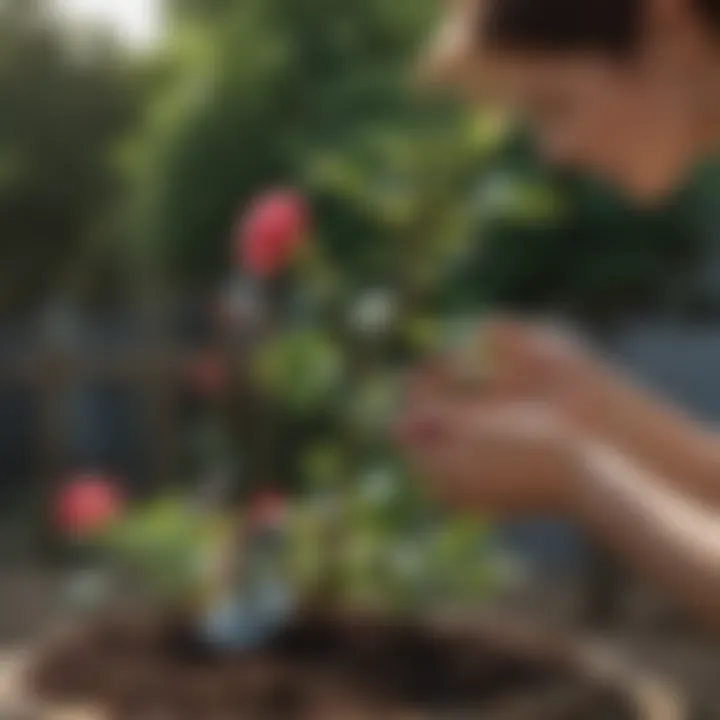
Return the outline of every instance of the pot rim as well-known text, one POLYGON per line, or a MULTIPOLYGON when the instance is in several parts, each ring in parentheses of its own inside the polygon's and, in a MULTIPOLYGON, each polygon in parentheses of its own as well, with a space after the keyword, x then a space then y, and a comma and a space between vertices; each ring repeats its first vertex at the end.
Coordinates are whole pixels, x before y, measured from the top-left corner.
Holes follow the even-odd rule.
MULTIPOLYGON (((690 710, 686 699, 674 684, 657 675, 646 671, 607 643, 595 638, 578 639, 567 632, 561 633, 551 632, 532 623, 495 615, 471 621, 467 618, 436 616, 426 619, 430 628, 461 631, 465 637, 475 636, 500 648, 512 648, 525 655, 554 659, 564 664, 576 666, 590 678, 606 684, 629 697, 638 708, 638 720, 690 720, 690 710)), ((68 718, 87 720, 105 720, 101 710, 85 708, 64 708, 58 711, 38 704, 36 699, 22 689, 22 676, 34 654, 64 631, 60 631, 39 643, 0 655, 0 715, 12 719, 14 712, 20 717, 32 717, 38 720, 64 720, 68 718)), ((502 718, 507 711, 502 707, 488 713, 488 720, 494 717, 502 718)))
POLYGON ((551 630, 531 621, 498 611, 474 614, 474 622, 467 617, 449 617, 443 614, 435 616, 434 621, 438 626, 466 633, 471 626, 473 635, 502 647, 516 649, 524 655, 555 659, 563 664, 576 667, 590 678, 606 684, 624 694, 638 707, 639 720, 689 720, 691 714, 689 701, 675 683, 657 673, 650 672, 602 639, 590 636, 580 636, 567 630, 551 630))

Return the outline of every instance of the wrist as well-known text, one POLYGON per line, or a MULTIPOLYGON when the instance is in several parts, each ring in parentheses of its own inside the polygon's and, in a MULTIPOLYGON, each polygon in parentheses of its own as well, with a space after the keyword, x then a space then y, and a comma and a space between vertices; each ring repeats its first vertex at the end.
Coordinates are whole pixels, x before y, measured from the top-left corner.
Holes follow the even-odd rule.
POLYGON ((578 432, 567 433, 564 442, 564 452, 566 459, 566 469, 557 494, 558 500, 558 509, 569 519, 583 520, 587 514, 588 508, 592 503, 593 487, 597 480, 597 476, 601 466, 606 462, 606 457, 610 451, 604 443, 578 432))
POLYGON ((592 438, 585 438, 576 445, 576 461, 578 465, 578 481, 573 489, 572 502, 574 516, 583 523, 592 523, 597 513, 598 505, 608 493, 613 494, 619 489, 616 485, 622 482, 622 478, 627 477, 628 467, 626 458, 614 447, 602 441, 592 438))

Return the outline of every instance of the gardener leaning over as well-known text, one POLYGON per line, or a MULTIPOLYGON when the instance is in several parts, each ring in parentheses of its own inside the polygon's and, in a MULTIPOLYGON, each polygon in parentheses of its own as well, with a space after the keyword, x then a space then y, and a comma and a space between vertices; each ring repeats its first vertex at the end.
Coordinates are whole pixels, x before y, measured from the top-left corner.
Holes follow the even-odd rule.
MULTIPOLYGON (((709 624, 720 631, 720 438, 639 390, 581 350, 559 342, 538 328, 513 322, 496 322, 488 328, 491 376, 481 398, 453 393, 454 375, 446 366, 420 370, 411 386, 399 431, 408 453, 439 499, 455 505, 503 514, 559 514, 581 522, 624 559, 654 579, 709 624)), ((431 79, 454 84, 470 95, 503 104, 527 121, 547 161, 586 169, 611 181, 642 202, 657 200, 685 179, 696 162, 714 153, 720 144, 720 0, 462 0, 451 7, 448 23, 423 70, 431 79)))

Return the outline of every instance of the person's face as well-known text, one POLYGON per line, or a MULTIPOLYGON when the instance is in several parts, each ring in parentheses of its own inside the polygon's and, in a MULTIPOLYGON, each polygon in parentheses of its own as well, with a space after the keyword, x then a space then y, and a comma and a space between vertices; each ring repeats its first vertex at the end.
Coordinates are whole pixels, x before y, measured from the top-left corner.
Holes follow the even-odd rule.
POLYGON ((679 99, 683 95, 652 66, 629 60, 621 62, 594 55, 579 55, 551 57, 539 55, 522 55, 498 54, 493 60, 493 93, 513 109, 527 122, 545 159, 552 163, 588 171, 614 184, 637 199, 648 201, 659 199, 682 181, 691 164, 693 153, 688 113, 679 99))

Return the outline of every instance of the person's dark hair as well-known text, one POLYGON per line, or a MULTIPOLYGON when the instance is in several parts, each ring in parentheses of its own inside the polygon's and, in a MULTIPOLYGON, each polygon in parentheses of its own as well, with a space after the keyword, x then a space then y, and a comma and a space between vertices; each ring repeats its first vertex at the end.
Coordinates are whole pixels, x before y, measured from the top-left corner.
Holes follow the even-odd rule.
MULTIPOLYGON (((645 0, 480 0, 480 32, 484 43, 494 48, 533 51, 569 52, 574 51, 592 51, 621 56, 632 52, 638 42, 642 27, 645 0)), ((693 4, 715 31, 720 31, 720 0, 685 0, 693 4)))
POLYGON ((713 29, 715 32, 720 34, 720 0, 693 0, 694 3, 698 10, 707 21, 712 24, 713 29))

